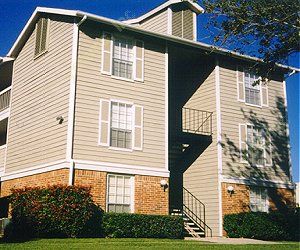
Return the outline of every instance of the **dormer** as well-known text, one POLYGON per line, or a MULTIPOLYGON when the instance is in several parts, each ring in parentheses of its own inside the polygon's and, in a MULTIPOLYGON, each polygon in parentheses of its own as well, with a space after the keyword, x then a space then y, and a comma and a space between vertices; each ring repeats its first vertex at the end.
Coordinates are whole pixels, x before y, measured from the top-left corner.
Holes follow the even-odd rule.
POLYGON ((124 21, 125 23, 140 27, 151 31, 181 37, 186 39, 195 40, 197 39, 197 15, 204 12, 204 9, 192 0, 169 0, 143 15, 137 18, 124 21))

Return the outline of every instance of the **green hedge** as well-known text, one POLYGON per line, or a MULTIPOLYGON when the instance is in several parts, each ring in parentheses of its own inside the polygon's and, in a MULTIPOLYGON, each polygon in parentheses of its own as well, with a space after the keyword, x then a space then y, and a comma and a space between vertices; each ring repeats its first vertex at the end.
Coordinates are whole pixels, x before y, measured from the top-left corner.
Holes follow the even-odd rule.
POLYGON ((104 233, 107 237, 122 238, 183 238, 183 218, 176 216, 171 216, 149 215, 136 214, 114 213, 107 213, 103 215, 103 227, 104 233))
POLYGON ((101 222, 102 212, 100 208, 94 204, 90 193, 90 189, 84 187, 68 186, 53 186, 46 188, 33 188, 17 189, 12 191, 11 201, 12 213, 12 219, 10 224, 5 231, 5 237, 9 239, 17 238, 48 237, 91 237, 100 236, 102 232, 101 227, 101 222))
POLYGON ((258 212, 252 212, 224 215, 224 229, 227 233, 228 237, 237 238, 243 237, 246 238, 251 238, 265 240, 299 240, 299 211, 291 211, 287 213, 281 213, 277 211, 268 213, 258 212))

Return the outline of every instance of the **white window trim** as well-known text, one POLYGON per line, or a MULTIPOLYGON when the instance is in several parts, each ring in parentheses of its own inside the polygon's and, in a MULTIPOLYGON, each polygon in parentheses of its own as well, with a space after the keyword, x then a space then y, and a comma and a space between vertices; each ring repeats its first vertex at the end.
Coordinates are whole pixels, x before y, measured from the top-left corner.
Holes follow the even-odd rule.
MULTIPOLYGON (((245 72, 246 70, 243 67, 243 73, 244 77, 243 78, 244 82, 244 86, 245 100, 245 104, 248 106, 250 106, 262 108, 262 90, 261 77, 258 77, 259 81, 259 91, 260 91, 259 95, 260 101, 260 105, 249 103, 247 102, 246 97, 246 93, 245 89, 246 91, 245 76, 245 72)), ((248 71, 250 73, 252 71, 248 71)))
MULTIPOLYGON (((271 162, 270 164, 266 164, 266 145, 265 138, 263 138, 263 141, 264 163, 263 165, 259 164, 254 165, 259 168, 271 167, 273 164, 272 155, 272 151, 271 152, 271 162)), ((247 129, 248 126, 252 126, 254 129, 254 125, 250 123, 245 123, 246 129, 246 146, 247 156, 248 154, 248 133, 247 129)), ((249 161, 243 160, 241 158, 241 163, 245 163, 249 165, 250 167, 251 163, 250 165, 249 161)), ((240 136, 242 135, 239 135, 240 145, 240 150, 241 148, 241 140, 240 136)), ((272 149, 272 145, 270 140, 270 145, 271 149, 272 149)), ((241 125, 243 124, 239 124, 239 126, 241 125)))
POLYGON ((115 99, 109 99, 109 124, 108 143, 109 146, 108 149, 118 151, 133 152, 133 142, 134 136, 133 138, 134 130, 134 118, 135 116, 134 111, 135 107, 133 102, 121 100, 115 99), (132 139, 131 148, 123 148, 115 147, 111 146, 111 103, 114 102, 130 105, 132 106, 133 113, 132 116, 132 139))
POLYGON ((130 177, 130 183, 131 191, 130 195, 131 195, 130 213, 134 213, 135 205, 134 207, 135 199, 134 195, 135 191, 135 177, 131 175, 122 174, 118 174, 111 173, 107 174, 106 183, 106 212, 108 212, 109 198, 109 176, 123 176, 130 177))
MULTIPOLYGON (((35 55, 35 51, 34 54, 34 60, 35 60, 48 52, 50 40, 50 19, 48 18, 43 18, 46 19, 47 21, 47 30, 46 41, 45 50, 35 55)), ((37 29, 38 21, 35 25, 35 41, 34 50, 36 47, 36 43, 37 29)), ((42 18, 44 17, 40 17, 42 18)))
POLYGON ((133 37, 129 36, 119 35, 120 34, 116 35, 112 34, 111 36, 112 40, 111 45, 111 67, 110 71, 111 73, 111 77, 115 79, 122 80, 130 82, 134 82, 135 80, 135 75, 136 53, 136 44, 135 46, 136 41, 133 37), (128 40, 132 40, 132 42, 133 48, 132 46, 133 54, 132 71, 132 78, 121 77, 119 76, 113 75, 113 61, 114 45, 116 38, 118 38, 128 40))
POLYGON ((264 187, 250 186, 249 194, 249 198, 250 204, 249 202, 250 210, 253 212, 264 212, 269 213, 270 204, 269 201, 268 189, 264 187), (260 190, 260 196, 261 194, 261 190, 265 190, 266 192, 266 211, 252 211, 251 208, 251 197, 250 199, 251 193, 251 189, 254 190, 254 189, 259 190, 260 190))

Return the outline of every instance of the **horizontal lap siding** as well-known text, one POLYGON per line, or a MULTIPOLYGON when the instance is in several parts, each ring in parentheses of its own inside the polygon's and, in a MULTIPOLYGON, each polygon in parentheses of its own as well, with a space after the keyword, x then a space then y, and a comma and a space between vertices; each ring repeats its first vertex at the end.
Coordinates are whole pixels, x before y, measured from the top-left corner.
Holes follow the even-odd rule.
POLYGON ((282 82, 275 81, 273 80, 268 83, 268 93, 269 107, 264 107, 262 108, 249 106, 244 103, 237 101, 237 86, 236 73, 235 69, 230 68, 224 63, 220 70, 221 92, 222 131, 224 144, 226 145, 223 151, 223 174, 227 176, 236 177, 243 177, 247 178, 251 177, 279 181, 288 181, 288 176, 285 172, 289 172, 288 162, 283 162, 281 166, 261 167, 256 170, 252 167, 239 163, 239 159, 235 158, 236 163, 231 159, 230 152, 228 145, 225 141, 225 136, 239 148, 239 123, 244 123, 249 122, 243 113, 243 110, 248 117, 252 111, 257 119, 258 120, 265 120, 272 131, 277 130, 275 125, 279 125, 278 116, 273 112, 278 112, 277 106, 277 97, 284 98, 284 91, 282 82))
POLYGON ((14 72, 12 96, 11 114, 9 125, 6 172, 10 172, 24 169, 59 160, 65 159, 66 151, 69 90, 71 62, 72 34, 73 31, 72 24, 68 23, 63 20, 52 19, 50 22, 49 43, 48 52, 34 60, 35 36, 35 30, 30 36, 16 60, 14 66, 15 70, 14 72), (60 125, 55 118, 59 116, 64 116, 64 122, 60 125))
POLYGON ((152 44, 145 40, 145 74, 143 83, 137 82, 129 82, 116 79, 100 73, 101 67, 101 56, 102 42, 101 38, 102 30, 93 29, 95 30, 88 29, 80 33, 79 46, 77 85, 76 94, 75 119, 74 144, 74 159, 105 162, 161 168, 165 168, 165 124, 166 120, 165 113, 165 63, 164 46, 152 44), (133 102, 135 105, 140 105, 144 107, 144 132, 143 151, 138 151, 128 152, 112 150, 98 145, 99 113, 99 105, 100 99, 111 99, 109 98, 133 102))
POLYGON ((168 22, 168 18, 167 9, 164 10, 154 15, 142 22, 141 21, 140 27, 144 28, 145 29, 160 33, 167 33, 168 22))
POLYGON ((218 195, 218 172, 217 149, 216 137, 217 135, 216 108, 215 79, 215 71, 213 71, 185 105, 186 108, 191 108, 213 112, 212 126, 213 132, 213 142, 208 147, 188 169, 184 174, 184 187, 185 187, 202 202, 206 205, 206 224, 211 227, 213 231, 213 235, 218 235, 219 216, 218 195))
POLYGON ((0 148, 0 171, 1 173, 4 169, 5 160, 6 148, 4 147, 2 148, 0 148))

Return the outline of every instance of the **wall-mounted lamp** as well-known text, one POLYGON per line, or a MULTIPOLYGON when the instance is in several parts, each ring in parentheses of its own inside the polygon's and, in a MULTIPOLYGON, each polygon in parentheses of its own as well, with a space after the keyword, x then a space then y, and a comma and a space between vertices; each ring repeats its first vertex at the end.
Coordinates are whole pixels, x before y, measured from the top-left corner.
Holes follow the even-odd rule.
POLYGON ((62 124, 64 120, 65 119, 61 116, 59 116, 55 119, 57 120, 59 124, 62 124))
POLYGON ((164 193, 165 191, 168 187, 168 184, 166 180, 162 179, 160 182, 161 187, 164 189, 164 193))
POLYGON ((227 187, 227 191, 230 195, 231 196, 234 192, 234 187, 230 185, 230 186, 227 187))

